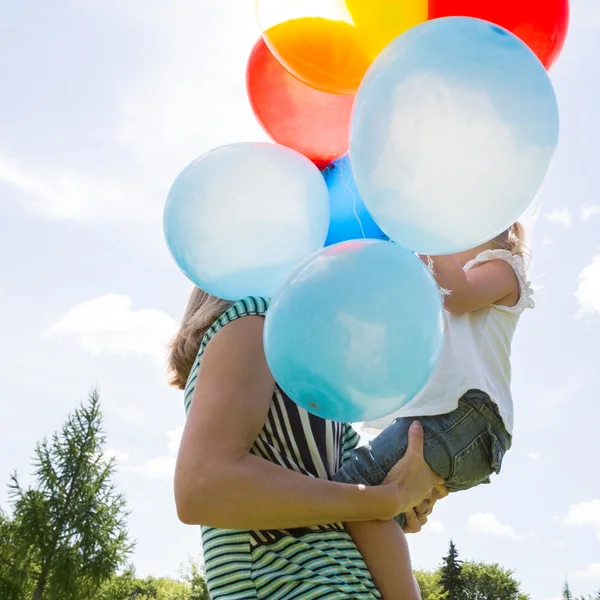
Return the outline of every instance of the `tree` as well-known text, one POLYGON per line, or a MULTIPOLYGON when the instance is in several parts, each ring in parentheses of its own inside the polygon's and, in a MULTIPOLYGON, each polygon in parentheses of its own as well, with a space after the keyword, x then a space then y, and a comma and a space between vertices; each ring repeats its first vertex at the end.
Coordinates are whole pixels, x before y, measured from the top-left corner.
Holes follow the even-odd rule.
MULTIPOLYGON (((192 587, 188 582, 165 578, 148 577, 144 579, 136 579, 134 570, 130 568, 123 573, 115 576, 103 586, 95 600, 194 600, 192 587)), ((210 600, 207 595, 205 600, 210 600)))
POLYGON ((67 419, 60 431, 54 433, 50 441, 46 439, 37 444, 34 457, 34 486, 27 489, 22 488, 16 473, 12 475, 9 490, 13 514, 11 520, 3 515, 0 527, 5 528, 12 542, 2 546, 2 570, 19 590, 12 589, 13 599, 18 600, 26 596, 32 600, 76 600, 93 597, 101 584, 112 576, 125 561, 132 548, 127 540, 125 498, 116 491, 113 481, 115 460, 106 460, 103 454, 105 440, 98 392, 92 391, 87 404, 82 404, 67 419))
POLYGON ((184 573, 184 578, 189 584, 191 588, 190 600, 210 600, 207 583, 202 571, 202 570, 196 562, 190 561, 184 573))
POLYGON ((465 562, 461 573, 464 586, 464 594, 461 600, 528 600, 528 596, 524 594, 520 591, 520 583, 514 579, 512 571, 502 568, 495 564, 489 564, 473 562, 465 562))
MULTIPOLYGON (((576 600, 600 600, 600 590, 599 590, 593 595, 587 595, 581 596, 576 600)), ((564 590, 563 593, 564 595, 564 590)))
POLYGON ((444 591, 441 581, 441 571, 439 570, 434 572, 420 571, 415 572, 415 577, 417 580, 421 592, 422 600, 445 600, 448 596, 448 592, 444 591))
POLYGON ((568 582, 565 582, 562 595, 563 600, 573 600, 573 597, 568 582))
POLYGON ((464 600, 463 591, 464 587, 461 575, 462 573, 462 563, 458 558, 458 552, 455 545, 452 540, 450 542, 448 555, 443 558, 443 564, 441 568, 441 583, 443 588, 447 593, 447 600, 464 600))
POLYGON ((18 528, 14 520, 0 510, 0 538, 2 542, 0 548, 0 597, 4 600, 20 600, 33 590, 27 588, 27 576, 31 563, 30 553, 19 544, 18 528))

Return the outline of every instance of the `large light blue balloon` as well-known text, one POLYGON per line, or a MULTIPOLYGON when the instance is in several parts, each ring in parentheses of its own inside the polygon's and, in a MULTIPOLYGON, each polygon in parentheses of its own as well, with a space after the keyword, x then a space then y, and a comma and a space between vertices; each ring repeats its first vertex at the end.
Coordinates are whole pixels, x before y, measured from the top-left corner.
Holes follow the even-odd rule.
POLYGON ((164 214, 164 231, 167 243, 176 262, 189 279, 206 292, 230 300, 236 300, 249 295, 271 297, 299 263, 324 245, 329 224, 329 205, 327 187, 319 170, 311 161, 293 150, 267 143, 238 143, 218 148, 205 154, 192 163, 178 176, 169 193, 164 214))
POLYGON ((325 248, 299 266, 270 304, 265 323, 265 350, 269 366, 279 386, 297 403, 310 412, 327 419, 350 422, 374 419, 390 414, 410 401, 427 381, 437 363, 443 339, 444 315, 441 294, 429 270, 413 253, 389 241, 361 240, 341 243, 325 248))
POLYGON ((373 63, 360 86, 353 113, 350 153, 356 182, 364 202, 376 222, 391 239, 417 252, 427 254, 448 254, 478 246, 505 230, 525 212, 534 199, 548 172, 558 141, 558 108, 553 88, 545 69, 530 49, 513 34, 488 22, 469 18, 453 17, 433 20, 414 27, 392 42, 373 63))
POLYGON ((349 155, 345 155, 339 159, 329 164, 323 173, 329 192, 331 217, 329 231, 325 245, 327 246, 354 239, 373 239, 388 240, 386 236, 372 219, 361 198, 354 181, 349 155))

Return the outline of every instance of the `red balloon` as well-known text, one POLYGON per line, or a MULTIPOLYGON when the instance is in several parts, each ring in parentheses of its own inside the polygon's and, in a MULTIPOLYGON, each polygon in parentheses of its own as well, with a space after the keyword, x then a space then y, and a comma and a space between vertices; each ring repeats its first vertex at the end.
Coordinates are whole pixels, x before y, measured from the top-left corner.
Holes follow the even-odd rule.
POLYGON ((474 17, 492 22, 510 31, 524 41, 535 53, 547 69, 551 67, 560 54, 566 38, 569 21, 569 0, 429 0, 429 19, 442 17, 457 16, 474 17))
POLYGON ((255 45, 248 61, 246 76, 247 91, 254 114, 265 131, 275 142, 293 149, 305 155, 321 168, 348 152, 350 119, 354 97, 326 93, 313 89, 291 76, 273 55, 261 37, 255 45))

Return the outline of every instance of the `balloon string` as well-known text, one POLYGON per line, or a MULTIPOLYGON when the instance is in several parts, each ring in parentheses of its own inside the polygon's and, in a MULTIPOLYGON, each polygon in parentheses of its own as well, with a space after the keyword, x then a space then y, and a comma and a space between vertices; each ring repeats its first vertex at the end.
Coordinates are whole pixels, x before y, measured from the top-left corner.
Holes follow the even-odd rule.
POLYGON ((341 175, 341 179, 343 184, 348 190, 352 196, 353 202, 353 209, 354 215, 359 224, 361 231, 363 239, 366 239, 366 236, 363 225, 357 211, 357 194, 355 189, 354 191, 345 179, 343 169, 340 169, 341 175))

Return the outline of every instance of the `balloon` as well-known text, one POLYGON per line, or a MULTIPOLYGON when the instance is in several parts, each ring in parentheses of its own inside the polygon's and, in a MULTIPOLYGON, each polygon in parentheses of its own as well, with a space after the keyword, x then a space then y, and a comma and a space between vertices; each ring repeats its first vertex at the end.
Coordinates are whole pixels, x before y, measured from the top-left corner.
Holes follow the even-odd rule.
POLYGON ((366 238, 388 240, 386 236, 372 219, 360 197, 354 181, 349 157, 347 155, 330 164, 323 173, 329 192, 331 218, 329 231, 325 246, 353 239, 366 238))
POLYGON ((540 1, 526 0, 429 0, 430 19, 452 16, 474 17, 492 22, 505 28, 522 39, 535 53, 548 70, 559 56, 567 36, 570 9, 568 0, 546 0, 540 1))
POLYGON ((420 254, 447 254, 473 248, 492 239, 516 221, 532 203, 548 172, 558 141, 558 109, 555 95, 546 71, 526 45, 506 30, 479 19, 455 17, 430 21, 410 30, 387 47, 368 72, 356 98, 352 121, 350 153, 356 184, 373 219, 392 240, 420 254))
POLYGON ((302 83, 290 75, 275 58, 261 37, 254 47, 248 63, 246 77, 247 90, 252 108, 258 121, 272 139, 305 155, 322 168, 348 151, 350 116, 354 98, 320 92, 302 83))
POLYGON ((300 262, 323 246, 329 225, 329 206, 327 188, 320 171, 308 159, 296 152, 283 147, 265 143, 237 143, 212 150, 191 163, 177 178, 169 192, 164 214, 164 232, 169 249, 180 268, 191 281, 208 293, 229 300, 236 300, 249 295, 271 297, 300 262))
POLYGON ((393 1, 382 0, 256 0, 257 13, 265 41, 282 65, 299 80, 314 88, 330 93, 347 94, 355 93, 368 67, 387 44, 396 37, 413 26, 426 20, 428 15, 428 0, 393 1))
POLYGON ((265 352, 270 369, 279 386, 291 399, 310 412, 326 419, 349 422, 375 419, 391 413, 408 403, 427 381, 438 361, 443 339, 443 306, 440 292, 430 272, 415 254, 391 242, 370 240, 357 240, 334 245, 320 251, 305 261, 290 277, 270 304, 265 323, 265 352))

